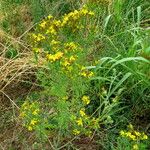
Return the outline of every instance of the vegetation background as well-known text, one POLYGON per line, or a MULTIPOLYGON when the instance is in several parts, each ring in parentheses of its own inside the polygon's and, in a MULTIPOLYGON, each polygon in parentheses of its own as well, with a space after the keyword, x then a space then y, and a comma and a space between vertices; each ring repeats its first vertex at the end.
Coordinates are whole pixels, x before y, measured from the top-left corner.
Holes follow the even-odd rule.
POLYGON ((12 150, 27 149, 86 149, 123 150, 146 150, 150 149, 150 142, 149 138, 150 130, 150 36, 150 2, 145 0, 67 0, 0 0, 0 123, 0 149, 8 149, 12 150), (74 43, 84 51, 70 54, 77 57, 77 64, 83 66, 79 68, 74 65, 72 74, 73 79, 64 73, 60 74, 61 67, 44 57, 51 52, 47 51, 37 52, 33 48, 50 49, 47 43, 37 45, 32 41, 31 34, 44 33, 39 29, 39 25, 51 14, 56 21, 66 17, 64 16, 76 10, 83 13, 88 14, 94 13, 95 16, 81 17, 78 24, 83 26, 75 34, 68 26, 60 30, 58 37, 48 37, 50 41, 55 40, 59 40, 60 44, 60 49, 63 50, 66 43, 74 43), (83 77, 76 76, 80 70, 83 77), (32 121, 33 129, 28 127, 32 121), (86 5, 86 9, 84 11, 84 5, 86 5), (71 120, 75 115, 75 120, 71 120), (26 114, 21 116, 24 112, 26 114), (95 74, 90 76, 91 73, 95 74))

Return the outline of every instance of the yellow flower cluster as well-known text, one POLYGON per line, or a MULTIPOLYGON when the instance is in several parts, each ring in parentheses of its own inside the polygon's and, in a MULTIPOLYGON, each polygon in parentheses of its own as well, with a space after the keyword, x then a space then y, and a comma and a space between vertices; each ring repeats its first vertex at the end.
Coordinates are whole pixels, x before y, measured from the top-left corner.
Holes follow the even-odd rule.
POLYGON ((49 22, 53 17, 54 16, 50 15, 45 19, 43 19, 39 25, 39 26, 41 29, 45 29, 49 22))
POLYGON ((57 40, 55 40, 53 39, 50 43, 51 47, 53 52, 55 52, 55 54, 48 54, 46 55, 47 59, 51 62, 54 62, 61 59, 63 57, 62 61, 60 63, 65 70, 68 69, 66 70, 70 70, 69 68, 77 58, 77 57, 74 53, 70 56, 67 56, 71 54, 69 53, 76 52, 77 46, 74 42, 69 42, 62 45, 64 45, 64 49, 61 48, 61 50, 59 50, 61 46, 61 42, 57 40))
POLYGON ((94 76, 94 73, 91 71, 90 71, 84 67, 81 67, 81 70, 80 75, 84 77, 90 78, 90 77, 94 76))
POLYGON ((38 122, 38 120, 32 119, 28 126, 27 127, 29 131, 32 131, 35 127, 35 126, 38 122))
POLYGON ((80 113, 81 117, 82 117, 86 116, 85 109, 86 108, 82 108, 79 113, 80 113))
POLYGON ((57 40, 52 40, 50 43, 50 44, 52 47, 52 52, 55 54, 47 54, 46 56, 48 61, 53 62, 60 61, 60 68, 63 72, 68 73, 69 71, 69 73, 73 70, 73 66, 75 63, 75 62, 78 58, 77 54, 80 49, 80 47, 76 44, 74 42, 70 42, 62 44, 61 42, 57 40), (62 48, 61 46, 62 45, 62 48))
POLYGON ((87 71, 83 71, 79 74, 81 74, 81 76, 90 78, 91 77, 95 74, 94 73, 86 70, 87 71))
POLYGON ((54 62, 61 59, 63 55, 63 53, 62 52, 58 52, 54 54, 47 54, 47 58, 50 62, 54 62))
POLYGON ((58 20, 54 19, 54 17, 50 15, 45 19, 41 21, 41 24, 40 22, 39 26, 43 31, 43 29, 46 30, 46 34, 49 34, 53 36, 56 36, 59 30, 65 28, 66 26, 69 27, 74 28, 74 30, 78 28, 79 28, 79 20, 83 17, 87 16, 88 15, 93 16, 94 14, 94 12, 90 11, 89 12, 85 5, 81 10, 74 10, 74 11, 64 15, 61 20, 58 20))
POLYGON ((83 127, 83 122, 82 118, 80 118, 76 120, 77 125, 83 127))
POLYGON ((61 26, 61 21, 60 20, 56 20, 54 19, 51 23, 46 32, 46 34, 49 34, 53 36, 57 35, 58 32, 61 26))
POLYGON ((132 150, 139 150, 139 148, 138 144, 134 144, 132 150))
MULTIPOLYGON (((99 124, 99 118, 91 117, 86 114, 85 109, 84 107, 80 109, 79 112, 79 116, 77 117, 73 115, 72 118, 73 122, 75 122, 77 126, 76 129, 73 130, 73 134, 76 135, 80 134, 81 132, 86 135, 89 136, 92 134, 92 130, 94 129, 98 129, 100 127, 99 124)), ((84 106, 88 105, 90 103, 90 99, 89 96, 84 96, 83 95, 82 100, 84 104, 84 106)))
POLYGON ((40 29, 45 30, 46 30, 45 33, 47 34, 56 35, 59 30, 59 29, 61 26, 61 21, 59 20, 53 19, 55 18, 51 15, 50 15, 45 19, 43 19, 39 25, 40 29))
POLYGON ((24 126, 30 131, 31 131, 35 128, 39 121, 39 119, 38 119, 40 111, 38 107, 38 103, 35 102, 31 103, 29 101, 25 101, 23 105, 21 106, 20 115, 20 116, 25 122, 24 126))
POLYGON ((76 135, 80 134, 81 132, 86 135, 89 136, 92 134, 92 130, 94 129, 98 129, 99 127, 99 118, 91 117, 88 116, 85 112, 85 108, 81 108, 79 112, 79 116, 80 115, 78 118, 74 116, 73 117, 73 122, 74 120, 77 126, 78 126, 77 129, 75 129, 73 130, 73 134, 76 135))
POLYGON ((84 96, 83 95, 82 100, 85 105, 88 105, 90 102, 90 100, 89 96, 84 96))
POLYGON ((79 135, 80 133, 80 131, 76 129, 74 129, 73 132, 74 135, 79 135))
POLYGON ((64 69, 67 69, 67 67, 72 65, 72 64, 76 59, 76 57, 74 56, 70 56, 70 58, 64 58, 61 63, 62 66, 66 68, 64 69))
POLYGON ((60 43, 61 42, 53 39, 50 43, 50 44, 55 50, 55 47, 59 46, 60 43))
POLYGON ((32 35, 32 39, 33 38, 35 43, 39 42, 46 39, 46 37, 40 33, 37 34, 37 35, 33 33, 32 35))
POLYGON ((76 61, 78 57, 77 54, 78 50, 80 50, 80 47, 76 44, 73 42, 67 42, 69 43, 64 43, 64 50, 63 50, 65 55, 64 56, 61 62, 60 63, 63 71, 68 72, 70 73, 73 69, 73 64, 75 64, 75 60, 76 61))
POLYGON ((45 28, 47 23, 44 19, 39 25, 41 28, 45 28))
MULTIPOLYGON (((51 15, 50 15, 41 21, 38 26, 36 32, 39 32, 35 34, 36 33, 31 34, 31 38, 33 39, 34 46, 39 47, 42 45, 40 44, 42 41, 47 42, 45 41, 50 41, 51 45, 54 45, 58 44, 56 40, 55 42, 56 39, 60 38, 60 31, 62 31, 67 28, 71 28, 70 27, 73 29, 72 31, 77 29, 79 25, 81 18, 86 16, 88 15, 93 16, 94 14, 94 13, 90 11, 84 6, 81 10, 76 10, 67 14, 66 14, 59 20, 53 19, 55 18, 51 15)), ((76 49, 76 45, 72 42, 65 44, 66 49, 76 49)), ((34 52, 40 52, 36 49, 34 49, 34 52)), ((82 22, 80 25, 81 26, 82 26, 82 22)))
POLYGON ((70 43, 66 43, 64 44, 65 48, 65 52, 67 53, 69 51, 73 51, 73 53, 76 49, 77 51, 78 46, 73 42, 68 42, 70 43))
POLYGON ((133 129, 133 127, 131 124, 128 126, 129 130, 127 131, 121 130, 120 133, 121 136, 124 137, 129 138, 129 139, 134 141, 141 140, 147 140, 148 138, 148 136, 143 132, 141 133, 133 129))
POLYGON ((34 44, 33 51, 38 54, 39 53, 45 53, 40 56, 45 56, 48 61, 52 63, 60 61, 60 71, 66 73, 71 76, 71 74, 69 74, 75 70, 76 70, 77 73, 75 74, 77 75, 88 78, 92 77, 94 74, 93 72, 88 70, 84 67, 78 67, 78 57, 81 53, 82 52, 82 48, 76 43, 72 41, 66 42, 63 40, 62 35, 66 30, 66 29, 71 28, 74 30, 76 29, 78 25, 82 25, 82 18, 84 18, 87 16, 93 16, 95 12, 90 11, 85 7, 87 6, 83 6, 80 10, 74 10, 74 11, 64 15, 60 20, 56 20, 52 15, 50 15, 41 21, 41 22, 37 28, 37 32, 36 34, 32 34, 32 39, 34 40, 34 44), (45 45, 47 46, 45 48, 44 44, 45 45))
POLYGON ((67 25, 68 26, 73 27, 75 28, 73 29, 78 28, 76 29, 81 28, 77 25, 78 23, 81 18, 81 17, 89 15, 92 16, 94 15, 94 12, 90 11, 87 11, 89 10, 85 7, 87 6, 83 6, 83 8, 82 9, 78 11, 79 10, 75 10, 74 12, 67 13, 69 14, 64 15, 61 26, 63 27, 67 25))

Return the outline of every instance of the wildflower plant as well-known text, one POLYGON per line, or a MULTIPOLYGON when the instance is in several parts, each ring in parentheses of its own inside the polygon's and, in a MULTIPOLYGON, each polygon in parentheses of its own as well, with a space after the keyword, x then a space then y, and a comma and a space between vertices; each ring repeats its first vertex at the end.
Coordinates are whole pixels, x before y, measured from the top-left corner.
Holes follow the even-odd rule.
POLYGON ((20 112, 20 116, 19 116, 22 121, 23 121, 23 125, 28 131, 33 132, 31 131, 36 131, 37 135, 37 137, 44 139, 46 138, 46 131, 45 129, 47 126, 46 120, 44 119, 41 113, 40 105, 39 102, 32 102, 28 100, 27 100, 22 104, 20 112))
MULTIPOLYGON (((52 114, 51 112, 50 116, 48 110, 44 112, 42 111, 43 116, 40 121, 45 123, 47 125, 42 125, 48 128, 49 133, 50 131, 57 132, 60 136, 68 135, 76 135, 83 134, 87 136, 91 136, 94 130, 99 129, 99 118, 92 116, 87 112, 87 108, 90 104, 90 97, 87 93, 89 84, 90 82, 90 78, 94 76, 94 71, 86 67, 89 63, 87 60, 87 55, 89 52, 82 42, 87 39, 88 35, 90 32, 89 28, 92 26, 89 22, 87 27, 87 21, 91 22, 90 21, 94 16, 94 12, 90 11, 85 5, 79 10, 75 10, 57 19, 50 15, 43 19, 36 28, 35 33, 32 33, 30 37, 31 38, 32 48, 37 60, 37 63, 42 63, 43 66, 38 73, 37 77, 41 85, 44 89, 41 93, 44 97, 46 106, 47 104, 49 109, 53 109, 52 114), (43 121, 43 118, 46 118, 47 122, 43 121), (39 61, 44 59, 44 61, 42 62, 39 61), (75 38, 79 36, 82 38, 75 38)), ((34 125, 40 126, 37 121, 34 125)), ((35 129, 37 127, 32 127, 33 131, 35 129)), ((28 128, 28 122, 26 126, 28 128)))
MULTIPOLYGON (((83 6, 80 10, 75 10, 57 19, 50 15, 43 19, 36 28, 35 33, 32 33, 30 37, 31 39, 33 52, 34 52, 38 63, 42 64, 43 66, 39 71, 37 75, 39 81, 41 85, 44 89, 40 94, 44 96, 45 104, 47 104, 49 109, 53 109, 52 113, 49 115, 48 111, 43 113, 48 123, 47 127, 50 132, 57 132, 61 137, 65 136, 74 135, 83 135, 91 137, 100 128, 101 124, 112 124, 113 120, 111 117, 113 108, 119 103, 115 98, 111 98, 107 96, 107 92, 100 87, 100 91, 102 92, 102 95, 98 95, 99 98, 95 97, 92 93, 93 90, 91 85, 92 79, 96 74, 96 66, 86 67, 92 63, 87 61, 88 54, 90 53, 90 49, 88 48, 88 44, 90 37, 93 32, 93 24, 92 19, 94 16, 94 11, 89 11, 87 7, 83 6), (95 109, 97 99, 99 99, 98 106, 95 109), (40 61, 44 59, 41 63, 40 61)), ((96 64, 93 61, 92 64, 96 64)))
POLYGON ((131 123, 130 125, 129 123, 128 128, 127 130, 121 130, 120 132, 120 136, 119 140, 121 144, 122 142, 123 145, 121 146, 125 145, 123 143, 124 143, 123 140, 127 142, 126 143, 129 147, 130 145, 130 149, 135 150, 146 149, 146 141, 148 141, 148 137, 144 132, 140 132, 134 129, 133 125, 131 123))

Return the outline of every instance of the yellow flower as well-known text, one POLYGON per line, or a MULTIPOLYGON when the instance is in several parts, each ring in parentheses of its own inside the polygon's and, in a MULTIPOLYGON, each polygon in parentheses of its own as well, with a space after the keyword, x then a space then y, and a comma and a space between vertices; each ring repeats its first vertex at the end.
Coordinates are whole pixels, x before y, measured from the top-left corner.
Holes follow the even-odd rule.
POLYGON ((65 49, 69 50, 73 50, 74 51, 77 47, 77 45, 73 42, 69 42, 71 43, 65 43, 65 45, 64 43, 65 49))
POLYGON ((95 74, 94 73, 87 70, 83 71, 80 73, 81 76, 90 78, 91 77, 95 74))
POLYGON ((25 110, 29 108, 29 103, 30 102, 26 101, 22 104, 22 109, 24 109, 25 110))
POLYGON ((56 59, 60 59, 63 55, 63 53, 62 52, 58 52, 55 54, 56 58, 56 59))
POLYGON ((120 134, 123 138, 125 136, 125 132, 122 130, 121 129, 120 134))
POLYGON ((95 73, 91 72, 88 74, 88 77, 92 77, 94 74, 95 73))
POLYGON ((54 26, 59 27, 61 26, 61 21, 59 20, 54 20, 53 23, 54 26))
POLYGON ((31 37, 34 39, 38 38, 37 37, 37 35, 33 33, 32 35, 31 33, 31 37))
POLYGON ((61 52, 56 52, 58 53, 51 55, 53 54, 47 54, 47 56, 46 56, 49 61, 54 62, 57 60, 61 59, 63 55, 63 53, 61 52))
POLYGON ((81 15, 80 15, 79 11, 75 10, 74 12, 71 12, 64 16, 63 19, 61 26, 64 27, 62 26, 69 25, 67 26, 72 26, 76 23, 74 22, 79 19, 81 15))
POLYGON ((139 137, 141 136, 141 133, 137 131, 134 131, 134 134, 139 137))
POLYGON ((38 41, 38 42, 45 39, 45 35, 44 37, 43 35, 39 33, 36 37, 36 41, 38 41))
POLYGON ((142 138, 142 140, 147 140, 148 138, 148 137, 145 133, 142 138))
POLYGON ((88 10, 84 8, 84 9, 81 10, 81 14, 85 15, 88 14, 88 10))
POLYGON ((28 126, 28 130, 31 131, 34 129, 30 126, 28 126))
POLYGON ((52 15, 47 15, 49 16, 46 18, 51 19, 54 17, 52 15))
POLYGON ((48 60, 52 62, 55 61, 54 55, 50 54, 47 54, 46 56, 48 60))
POLYGON ((33 126, 37 123, 37 120, 33 120, 35 119, 31 120, 30 125, 34 125, 33 126))
POLYGON ((62 20, 61 27, 67 26, 73 28, 73 31, 76 31, 76 29, 80 29, 79 26, 79 21, 78 20, 83 16, 89 15, 93 16, 94 14, 94 12, 90 11, 89 12, 85 6, 84 5, 82 9, 78 11, 79 10, 76 10, 65 15, 64 16, 62 20))
POLYGON ((76 129, 74 129, 73 132, 74 135, 79 135, 80 133, 80 131, 76 129))
POLYGON ((47 23, 44 19, 39 25, 41 28, 45 28, 47 23))
POLYGON ((68 59, 71 61, 71 62, 76 60, 76 57, 72 56, 68 59))
POLYGON ((50 43, 53 47, 53 45, 58 45, 60 42, 53 39, 50 43))
POLYGON ((94 12, 90 11, 87 13, 92 16, 94 15, 94 12))
POLYGON ((131 135, 129 136, 133 141, 136 140, 136 136, 134 135, 131 135))
POLYGON ((89 96, 84 96, 83 95, 82 100, 84 103, 84 104, 88 105, 90 103, 90 99, 89 96))
POLYGON ((62 27, 66 25, 69 20, 68 16, 67 15, 65 16, 64 17, 61 25, 62 27))
POLYGON ((39 109, 37 109, 32 112, 33 115, 37 115, 39 113, 39 109))
POLYGON ((86 72, 82 72, 81 75, 81 76, 86 77, 87 77, 87 73, 86 72))
POLYGON ((133 150, 139 150, 139 148, 137 144, 134 144, 133 146, 133 150))
POLYGON ((131 134, 131 132, 127 131, 129 132, 124 133, 126 134, 124 135, 132 140, 136 140, 136 136, 131 134))
POLYGON ((79 120, 76 120, 78 126, 82 126, 83 128, 83 122, 81 118, 77 119, 79 120))
POLYGON ((70 62, 66 59, 62 62, 61 63, 64 67, 65 65, 65 67, 70 65, 70 62))
POLYGON ((148 139, 148 136, 143 132, 141 133, 137 131, 133 130, 133 126, 130 124, 128 125, 129 131, 124 131, 122 130, 120 131, 120 135, 123 137, 129 138, 129 139, 134 141, 137 140, 144 140, 148 139))
POLYGON ((85 113, 85 109, 83 107, 80 111, 80 114, 82 117, 86 115, 85 113))
POLYGON ((46 32, 46 34, 56 35, 57 33, 57 31, 55 30, 53 25, 51 25, 46 32))
POLYGON ((124 134, 128 137, 130 137, 132 135, 131 132, 129 132, 129 131, 124 134))

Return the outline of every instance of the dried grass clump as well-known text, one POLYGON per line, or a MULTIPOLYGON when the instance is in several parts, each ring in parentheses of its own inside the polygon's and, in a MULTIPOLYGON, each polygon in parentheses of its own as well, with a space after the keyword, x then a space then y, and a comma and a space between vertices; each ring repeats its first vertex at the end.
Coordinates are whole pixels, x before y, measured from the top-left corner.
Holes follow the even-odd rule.
POLYGON ((22 77, 23 79, 22 75, 27 75, 28 77, 28 73, 33 74, 35 73, 30 71, 30 70, 34 70, 32 69, 36 67, 34 65, 29 63, 30 61, 30 55, 31 57, 30 53, 25 55, 27 56, 26 57, 15 59, 10 60, 4 57, 0 57, 0 79, 1 81, 0 88, 4 89, 7 86, 14 81, 15 81, 16 84, 22 77))
MULTIPOLYGON (((3 32, 0 32, 2 36, 1 35, 2 40, 0 42, 0 82, 0 89, 3 90, 9 85, 12 84, 17 84, 21 82, 25 82, 27 80, 29 81, 31 76, 34 76, 35 79, 35 72, 40 65, 41 64, 37 64, 33 63, 34 59, 34 55, 30 48, 20 37, 18 38, 14 38, 7 34, 3 32), (9 49, 11 46, 17 50, 17 56, 14 58, 8 58, 6 57, 6 53, 9 49), (2 42, 3 40, 3 44, 2 42)), ((28 32, 27 30, 25 34, 29 33, 28 32)), ((39 61, 42 62, 42 61, 43 60, 39 61)))

